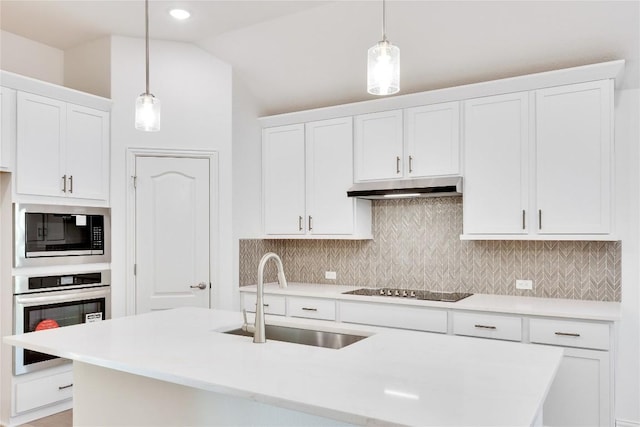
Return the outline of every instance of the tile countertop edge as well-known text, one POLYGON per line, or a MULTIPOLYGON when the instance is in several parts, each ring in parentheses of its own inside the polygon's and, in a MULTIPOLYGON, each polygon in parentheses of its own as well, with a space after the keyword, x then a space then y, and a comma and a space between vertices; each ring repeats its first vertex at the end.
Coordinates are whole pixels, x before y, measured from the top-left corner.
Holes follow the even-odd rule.
MULTIPOLYGON (((464 311, 477 311, 497 313, 576 319, 599 321, 619 321, 621 317, 621 302, 611 302, 520 296, 475 294, 457 302, 424 301, 399 298, 382 298, 375 296, 349 295, 343 293, 364 287, 362 286, 301 283, 289 283, 288 288, 279 288, 277 283, 267 283, 265 287, 265 294, 286 295, 299 297, 328 298, 345 301, 354 301, 417 306, 445 309, 454 309, 464 311)), ((239 287, 239 291, 246 293, 256 293, 256 285, 239 287)))

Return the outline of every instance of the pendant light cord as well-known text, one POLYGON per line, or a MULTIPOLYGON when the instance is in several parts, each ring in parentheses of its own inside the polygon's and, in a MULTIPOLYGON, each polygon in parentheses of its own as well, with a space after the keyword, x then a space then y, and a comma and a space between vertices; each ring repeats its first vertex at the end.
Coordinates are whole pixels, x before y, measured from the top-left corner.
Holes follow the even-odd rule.
POLYGON ((149 4, 149 0, 145 0, 145 29, 146 51, 146 94, 149 94, 149 29, 148 20, 149 22, 148 12, 149 4))
POLYGON ((386 21, 385 0, 382 0, 382 40, 385 41, 387 40, 386 35, 386 21))

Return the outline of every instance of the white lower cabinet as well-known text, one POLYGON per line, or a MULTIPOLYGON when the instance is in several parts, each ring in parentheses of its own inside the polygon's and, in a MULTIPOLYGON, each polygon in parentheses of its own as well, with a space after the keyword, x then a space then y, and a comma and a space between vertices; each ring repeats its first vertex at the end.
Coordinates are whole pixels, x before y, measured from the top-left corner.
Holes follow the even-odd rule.
POLYGON ((609 323, 558 319, 531 318, 529 327, 531 343, 547 344, 564 347, 564 357, 548 396, 543 410, 544 426, 611 426, 615 424, 612 415, 612 370, 610 349, 611 345, 611 327, 609 323))
MULTIPOLYGON (((265 314, 276 315, 280 315, 284 316, 286 313, 286 297, 274 295, 264 295, 263 305, 265 314)), ((256 294, 249 293, 247 294, 243 294, 242 301, 242 307, 248 312, 256 312, 256 294)))
POLYGON ((493 314, 458 312, 453 312, 453 333, 456 335, 461 335, 515 341, 522 341, 522 319, 518 316, 513 316, 493 314))
POLYGON ((297 317, 326 320, 336 320, 336 301, 332 299, 311 298, 297 297, 287 297, 288 307, 288 315, 292 317, 297 317))
POLYGON ((68 400, 72 399, 73 395, 73 374, 70 364, 62 368, 56 369, 51 375, 50 370, 14 377, 13 388, 14 386, 14 399, 12 407, 12 416, 18 416, 24 413, 68 400))
POLYGON ((574 426, 578 427, 601 426, 613 426, 611 396, 610 353, 605 351, 570 348, 565 348, 563 359, 549 392, 543 408, 543 425, 548 426, 574 426))
POLYGON ((340 321, 347 323, 353 323, 423 331, 445 333, 447 332, 447 312, 444 310, 433 310, 420 307, 401 306, 384 304, 367 303, 347 302, 339 301, 340 313, 340 321))
MULTIPOLYGON (((286 295, 265 295, 265 312, 269 314, 279 314, 288 316, 337 321, 341 322, 429 332, 450 333, 455 335, 504 340, 541 345, 551 345, 564 348, 564 356, 543 408, 543 424, 549 427, 562 426, 599 427, 614 427, 613 408, 613 336, 613 322, 562 318, 527 316, 517 314, 470 311, 398 304, 348 301, 327 297, 309 297, 286 295)), ((256 293, 245 293, 243 297, 243 307, 250 311, 255 311, 256 293)))

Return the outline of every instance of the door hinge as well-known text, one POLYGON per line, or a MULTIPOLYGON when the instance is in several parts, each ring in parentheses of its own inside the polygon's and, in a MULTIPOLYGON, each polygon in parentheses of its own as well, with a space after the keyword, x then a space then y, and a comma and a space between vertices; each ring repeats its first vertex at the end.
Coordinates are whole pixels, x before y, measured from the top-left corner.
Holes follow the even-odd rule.
POLYGON ((132 179, 134 189, 137 188, 137 176, 133 176, 131 177, 132 179))
POLYGON ((133 269, 133 274, 136 275, 137 275, 137 264, 134 264, 133 269))

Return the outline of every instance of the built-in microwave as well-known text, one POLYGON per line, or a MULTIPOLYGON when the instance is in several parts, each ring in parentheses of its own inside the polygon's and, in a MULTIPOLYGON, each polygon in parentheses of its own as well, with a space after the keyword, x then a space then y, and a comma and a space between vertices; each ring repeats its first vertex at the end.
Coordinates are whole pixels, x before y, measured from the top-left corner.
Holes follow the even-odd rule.
POLYGON ((110 210, 107 208, 68 206, 25 204, 14 204, 14 266, 19 267, 110 262, 110 210))

